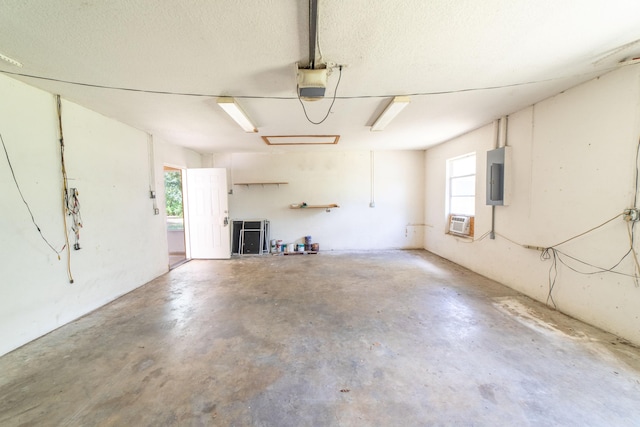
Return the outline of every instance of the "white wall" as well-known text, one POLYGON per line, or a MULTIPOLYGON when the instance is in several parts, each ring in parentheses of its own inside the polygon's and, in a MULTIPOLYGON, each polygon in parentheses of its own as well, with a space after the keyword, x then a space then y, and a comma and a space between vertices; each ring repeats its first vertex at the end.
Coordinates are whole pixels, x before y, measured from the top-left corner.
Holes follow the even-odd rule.
MULTIPOLYGON (((62 108, 66 166, 70 187, 78 188, 83 222, 80 238, 81 251, 71 251, 71 267, 74 283, 70 284, 67 278, 65 252, 59 262, 56 254, 42 241, 15 187, 5 157, 0 159, 0 193, 2 197, 2 244, 0 253, 0 355, 7 352, 72 320, 81 316, 160 275, 167 270, 168 259, 164 215, 153 215, 153 201, 149 198, 150 176, 148 137, 145 133, 63 100, 62 108)), ((44 235, 58 250, 65 244, 61 197, 62 187, 55 96, 0 75, 0 128, 20 186, 44 235)), ((156 187, 163 204, 162 174, 156 173, 156 187)), ((156 154, 156 172, 162 168, 162 151, 156 154)))
MULTIPOLYGON (((491 228, 491 209, 484 205, 486 151, 494 147, 493 125, 489 125, 426 151, 426 219, 425 248, 444 257, 503 283, 541 301, 546 301, 549 289, 548 277, 551 261, 540 261, 540 251, 526 249, 508 241, 506 237, 520 244, 549 247, 598 225, 633 205, 635 160, 640 128, 640 67, 634 66, 616 71, 510 115, 507 137, 513 153, 511 182, 513 191, 510 206, 496 207, 496 232, 500 234, 495 240, 485 239, 473 243, 445 234, 445 164, 447 159, 476 150, 478 162, 476 217, 476 238, 491 228)), ((631 278, 611 273, 588 275, 577 274, 559 263, 553 296, 559 310, 640 344, 640 290, 631 278)), ((619 218, 597 231, 559 247, 563 252, 602 267, 612 267, 630 247, 626 223, 619 218)), ((627 274, 634 274, 633 260, 629 257, 616 269, 627 274)), ((594 269, 573 263, 574 267, 586 272, 594 269)))
POLYGON ((234 192, 229 196, 230 214, 233 219, 267 219, 271 221, 271 239, 281 239, 285 243, 303 242, 304 236, 311 235, 314 242, 320 243, 320 250, 411 248, 421 248, 423 243, 424 193, 424 151, 387 151, 374 153, 374 190, 375 208, 370 208, 371 194, 371 152, 261 153, 238 153, 212 156, 212 166, 228 168, 229 186, 234 192), (303 202, 312 205, 337 204, 341 207, 328 213, 321 209, 290 209, 289 205, 303 202), (241 186, 232 184, 246 182, 271 182, 276 181, 289 182, 280 186, 241 186))
POLYGON ((155 147, 156 153, 162 163, 159 166, 159 173, 162 173, 163 167, 168 166, 180 169, 191 168, 199 168, 204 166, 202 156, 194 151, 182 147, 167 143, 161 140, 156 140, 155 147))

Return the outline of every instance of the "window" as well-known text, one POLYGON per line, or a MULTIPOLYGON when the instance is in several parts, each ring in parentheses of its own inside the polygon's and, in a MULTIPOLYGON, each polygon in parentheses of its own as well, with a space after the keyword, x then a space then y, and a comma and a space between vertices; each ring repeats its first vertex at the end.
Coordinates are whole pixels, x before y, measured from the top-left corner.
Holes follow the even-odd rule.
POLYGON ((475 188, 476 156, 474 152, 466 155, 447 160, 447 184, 448 188, 447 195, 448 214, 456 214, 472 216, 475 214, 475 188))

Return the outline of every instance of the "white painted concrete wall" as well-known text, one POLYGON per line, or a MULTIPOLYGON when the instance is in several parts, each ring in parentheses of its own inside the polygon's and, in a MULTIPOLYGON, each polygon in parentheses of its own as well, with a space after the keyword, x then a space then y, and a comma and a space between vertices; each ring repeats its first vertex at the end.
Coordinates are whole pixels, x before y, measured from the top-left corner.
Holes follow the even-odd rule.
POLYGON ((339 250, 354 249, 361 250, 399 248, 422 248, 423 242, 424 194, 424 151, 388 151, 374 153, 374 190, 375 208, 369 208, 371 196, 371 152, 261 153, 238 153, 213 156, 211 165, 228 168, 230 188, 234 192, 229 197, 231 219, 270 219, 272 228, 271 239, 281 239, 285 243, 303 242, 304 236, 311 235, 314 242, 320 243, 320 250, 339 250), (290 209, 289 205, 303 202, 312 205, 337 204, 341 207, 328 213, 321 209, 290 209), (288 181, 288 185, 239 187, 233 183, 288 181))
MULTIPOLYGON (((164 215, 154 215, 149 195, 150 177, 147 134, 63 100, 63 122, 66 147, 65 153, 69 186, 78 188, 84 226, 81 232, 81 250, 71 252, 71 267, 75 283, 69 284, 66 271, 66 254, 59 262, 55 253, 41 240, 15 187, 5 157, 0 158, 1 229, 0 264, 0 354, 5 353, 101 306, 167 271, 168 259, 164 215)), ((56 248, 60 249, 64 243, 59 148, 54 96, 0 75, 0 129, 21 188, 43 233, 56 248)), ((156 189, 163 204, 162 175, 163 150, 156 152, 156 189)))
MULTIPOLYGON (((201 155, 191 150, 178 146, 164 142, 161 140, 155 144, 156 150, 161 162, 162 163, 158 165, 159 169, 158 175, 162 175, 164 166, 170 166, 178 169, 191 168, 196 168, 205 167, 203 164, 203 159, 201 155)), ((164 183, 163 179, 159 181, 164 183)))
MULTIPOLYGON (((548 277, 551 261, 540 261, 540 252, 523 248, 507 240, 502 235, 520 244, 551 246, 600 224, 633 205, 635 160, 640 128, 640 67, 635 66, 622 69, 567 91, 509 116, 508 143, 513 149, 512 199, 510 206, 496 207, 496 230, 500 235, 494 240, 487 239, 471 243, 445 234, 445 164, 447 159, 475 150, 478 158, 476 237, 490 230, 492 209, 484 205, 486 151, 493 148, 493 126, 489 125, 426 151, 426 219, 425 248, 444 257, 507 285, 543 302, 547 300, 549 285, 548 277)), ((632 278, 610 273, 591 275, 578 274, 559 264, 553 296, 559 310, 640 344, 640 290, 632 278)), ((602 267, 612 267, 629 248, 627 225, 622 219, 617 219, 604 228, 558 248, 571 255, 602 267)), ((634 274, 633 259, 628 258, 616 269, 626 274, 634 274)), ((583 271, 594 270, 584 266, 572 264, 583 271)))

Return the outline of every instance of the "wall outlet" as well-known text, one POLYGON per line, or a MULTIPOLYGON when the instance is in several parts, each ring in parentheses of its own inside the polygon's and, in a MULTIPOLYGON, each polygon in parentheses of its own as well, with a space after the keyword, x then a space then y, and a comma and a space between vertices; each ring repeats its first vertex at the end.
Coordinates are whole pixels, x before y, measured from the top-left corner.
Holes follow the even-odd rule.
POLYGON ((154 208, 154 215, 159 215, 160 213, 160 212, 159 208, 154 208))
POLYGON ((371 208, 375 208, 375 202, 371 201, 373 202, 370 202, 369 207, 371 208))
POLYGON ((640 210, 635 208, 631 208, 633 209, 625 209, 624 214, 623 212, 625 221, 631 222, 635 222, 640 220, 640 210))

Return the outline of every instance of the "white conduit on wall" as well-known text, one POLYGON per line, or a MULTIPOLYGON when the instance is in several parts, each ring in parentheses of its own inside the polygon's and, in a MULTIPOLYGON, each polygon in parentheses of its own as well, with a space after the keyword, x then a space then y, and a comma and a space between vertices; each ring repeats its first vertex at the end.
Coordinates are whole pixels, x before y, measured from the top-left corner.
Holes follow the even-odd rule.
POLYGON ((500 126, 499 133, 498 146, 497 148, 505 147, 506 146, 507 136, 507 132, 508 116, 504 116, 499 120, 500 126))
MULTIPOLYGON (((498 148, 505 147, 507 142, 507 126, 508 116, 504 116, 499 119, 494 121, 494 148, 498 148)), ((495 205, 492 205, 491 216, 491 231, 489 235, 490 239, 495 239, 495 205)))
MULTIPOLYGON (((232 195, 233 193, 233 153, 229 153, 229 175, 228 190, 228 194, 232 195)), ((212 162, 212 167, 216 167, 213 164, 213 160, 212 162)))
POLYGON ((149 195, 153 202, 153 211, 154 215, 159 215, 159 210, 157 204, 156 192, 155 171, 155 167, 154 144, 153 135, 147 133, 147 149, 148 153, 149 175, 149 195))
POLYGON ((373 208, 375 207, 375 156, 374 151, 370 151, 370 186, 371 184, 370 193, 370 207, 373 208))

